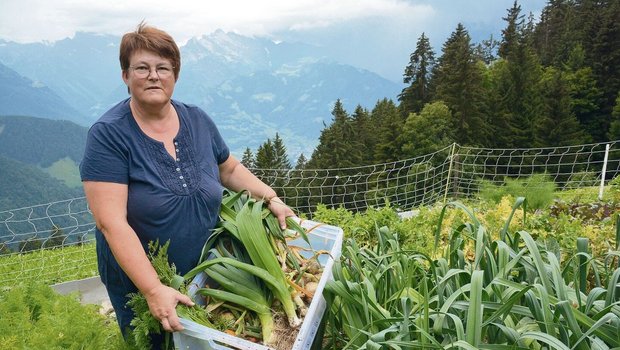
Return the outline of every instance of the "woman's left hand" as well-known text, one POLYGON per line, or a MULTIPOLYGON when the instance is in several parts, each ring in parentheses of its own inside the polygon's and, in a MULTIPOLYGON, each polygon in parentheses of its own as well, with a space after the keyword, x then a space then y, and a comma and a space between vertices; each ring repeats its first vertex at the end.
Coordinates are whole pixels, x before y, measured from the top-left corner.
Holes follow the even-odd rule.
POLYGON ((273 214, 277 219, 282 229, 287 229, 286 221, 286 217, 295 216, 294 212, 278 197, 276 196, 271 198, 270 198, 268 203, 268 207, 273 214))

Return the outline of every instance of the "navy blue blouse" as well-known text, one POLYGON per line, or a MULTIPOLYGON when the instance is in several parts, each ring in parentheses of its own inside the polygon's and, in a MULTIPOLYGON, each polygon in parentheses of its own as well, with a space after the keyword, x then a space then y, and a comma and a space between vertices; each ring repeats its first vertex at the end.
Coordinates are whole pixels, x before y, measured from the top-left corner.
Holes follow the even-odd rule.
MULTIPOLYGON (((229 150, 212 120, 200 108, 173 100, 172 104, 179 116, 180 128, 175 140, 176 158, 171 157, 162 143, 147 136, 138 126, 129 107, 129 98, 107 111, 89 130, 84 157, 80 165, 81 181, 98 181, 128 184, 127 218, 129 224, 135 231, 146 251, 149 241, 158 240, 162 244, 170 240, 168 252, 170 262, 174 264, 180 274, 187 272, 196 265, 203 246, 217 222, 223 189, 220 181, 218 165, 224 162, 229 156, 229 150)), ((99 269, 105 284, 109 267, 122 274, 101 232, 96 230, 99 269)), ((127 276, 122 276, 124 282, 128 282, 127 276)))

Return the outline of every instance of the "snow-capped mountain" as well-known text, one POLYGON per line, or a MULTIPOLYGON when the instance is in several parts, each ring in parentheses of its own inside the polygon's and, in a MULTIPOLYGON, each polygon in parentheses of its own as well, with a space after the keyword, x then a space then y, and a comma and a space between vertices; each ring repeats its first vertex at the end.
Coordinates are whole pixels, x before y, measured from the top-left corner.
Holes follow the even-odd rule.
MULTIPOLYGON (((320 130, 332 120, 331 110, 336 99, 340 98, 351 113, 357 104, 371 109, 378 100, 386 97, 394 100, 403 87, 371 72, 331 60, 321 48, 300 43, 275 42, 265 38, 251 38, 232 33, 217 31, 211 34, 191 39, 181 47, 182 62, 181 73, 174 95, 175 99, 198 105, 213 117, 233 152, 239 156, 247 146, 254 149, 277 132, 282 136, 292 158, 301 152, 309 155, 318 141, 320 130)), ((111 105, 128 96, 121 78, 118 57, 118 37, 85 33, 77 33, 75 37, 53 43, 21 44, 0 41, 0 62, 25 77, 47 86, 77 111, 80 124, 88 126, 111 105)))

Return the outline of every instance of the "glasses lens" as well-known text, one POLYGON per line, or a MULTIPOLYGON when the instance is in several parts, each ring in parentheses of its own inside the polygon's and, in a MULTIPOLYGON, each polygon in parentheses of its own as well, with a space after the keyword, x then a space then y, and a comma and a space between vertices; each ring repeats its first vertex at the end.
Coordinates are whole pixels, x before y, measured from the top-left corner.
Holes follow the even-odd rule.
POLYGON ((141 77, 147 77, 150 72, 150 68, 146 66, 139 66, 135 67, 132 67, 136 76, 141 77))
POLYGON ((172 75, 172 67, 170 66, 158 66, 156 70, 160 78, 166 78, 172 75))
MULTIPOLYGON (((147 66, 139 65, 141 66, 133 66, 129 68, 132 68, 136 76, 142 78, 148 77, 151 72, 151 67, 147 66)), ((173 67, 168 65, 161 65, 163 66, 158 66, 155 70, 157 74, 160 78, 165 78, 170 77, 173 73, 173 67)))

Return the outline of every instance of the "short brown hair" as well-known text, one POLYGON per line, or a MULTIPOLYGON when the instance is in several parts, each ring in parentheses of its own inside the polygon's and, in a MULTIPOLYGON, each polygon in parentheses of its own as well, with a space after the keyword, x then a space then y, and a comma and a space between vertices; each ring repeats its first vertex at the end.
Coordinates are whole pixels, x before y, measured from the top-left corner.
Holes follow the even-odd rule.
POLYGON ((148 25, 143 21, 138 25, 137 29, 133 32, 126 33, 121 40, 119 57, 121 69, 126 72, 129 68, 131 55, 137 51, 142 50, 154 52, 162 57, 170 60, 174 68, 175 81, 178 78, 181 64, 180 57, 180 50, 172 37, 167 33, 154 27, 148 25))

